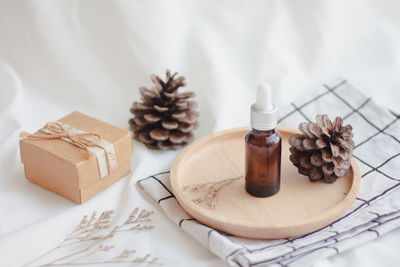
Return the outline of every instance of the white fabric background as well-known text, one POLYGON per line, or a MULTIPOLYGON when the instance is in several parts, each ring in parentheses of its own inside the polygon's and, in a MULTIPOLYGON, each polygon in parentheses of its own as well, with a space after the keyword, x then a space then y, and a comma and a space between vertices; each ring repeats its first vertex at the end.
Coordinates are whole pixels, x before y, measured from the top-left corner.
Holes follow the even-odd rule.
MULTIPOLYGON (((75 109, 124 128, 128 128, 129 110, 132 102, 139 98, 138 87, 151 85, 149 77, 152 73, 163 75, 166 67, 187 77, 187 90, 196 91, 200 114, 200 127, 195 134, 196 138, 215 131, 248 124, 248 107, 254 101, 256 85, 263 81, 269 81, 274 89, 274 101, 279 106, 283 106, 321 82, 338 75, 344 77, 381 105, 397 111, 399 98, 400 42, 400 4, 396 1, 116 1, 11 1, 0 1, 0 262, 7 266, 20 265, 49 249, 71 231, 82 216, 96 210, 113 209, 120 214, 126 214, 137 206, 155 210, 155 230, 141 236, 137 242, 159 257, 168 266, 220 266, 222 262, 173 225, 153 204, 152 200, 135 185, 136 180, 157 172, 167 170, 179 151, 154 152, 135 142, 132 162, 133 172, 85 204, 79 206, 26 181, 18 153, 18 134, 21 130, 34 131, 48 121, 57 119, 75 109)), ((398 266, 400 256, 394 250, 400 243, 400 231, 397 230, 369 244, 316 264, 319 266, 373 266, 384 263, 388 266, 398 266)))

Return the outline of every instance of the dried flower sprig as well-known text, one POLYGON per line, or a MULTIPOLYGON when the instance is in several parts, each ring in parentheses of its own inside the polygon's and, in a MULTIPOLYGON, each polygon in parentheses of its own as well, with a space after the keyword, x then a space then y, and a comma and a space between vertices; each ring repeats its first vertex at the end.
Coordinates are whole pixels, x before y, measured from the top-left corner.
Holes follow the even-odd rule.
POLYGON ((71 234, 64 240, 62 246, 66 246, 73 243, 67 242, 72 240, 78 242, 93 240, 97 240, 103 237, 99 235, 94 235, 95 233, 104 229, 108 229, 110 226, 110 220, 114 211, 112 210, 107 210, 102 213, 97 219, 97 213, 98 212, 94 211, 91 216, 89 220, 87 215, 83 217, 81 221, 71 234))
POLYGON ((151 225, 142 224, 147 223, 151 221, 151 220, 150 216, 155 212, 146 210, 141 210, 139 214, 139 208, 135 208, 132 212, 123 225, 126 226, 130 225, 131 227, 125 230, 126 229, 121 229, 118 231, 132 231, 149 230, 153 228, 155 227, 151 225))
POLYGON ((114 249, 114 245, 106 245, 102 243, 109 240, 119 233, 125 231, 137 232, 144 230, 150 230, 155 227, 149 224, 151 221, 151 216, 154 212, 139 208, 135 208, 130 214, 123 224, 114 226, 110 231, 113 210, 109 210, 102 212, 100 216, 97 216, 97 212, 93 212, 91 216, 84 216, 73 232, 69 235, 56 247, 46 253, 22 266, 28 266, 40 260, 63 247, 77 245, 78 249, 66 255, 64 255, 39 266, 49 266, 85 264, 120 263, 137 263, 160 264, 157 257, 152 257, 149 253, 144 256, 131 257, 136 254, 136 250, 128 249, 123 250, 119 256, 106 260, 95 262, 81 262, 81 260, 100 252, 108 252, 114 249), (91 243, 87 243, 82 249, 82 243, 92 241, 91 243))
POLYGON ((183 190, 193 192, 201 195, 191 200, 195 203, 198 204, 205 203, 209 207, 207 208, 213 209, 216 207, 218 194, 223 188, 230 184, 235 180, 242 178, 244 177, 242 176, 239 177, 231 178, 216 182, 213 182, 201 184, 196 184, 185 186, 184 185, 183 190))

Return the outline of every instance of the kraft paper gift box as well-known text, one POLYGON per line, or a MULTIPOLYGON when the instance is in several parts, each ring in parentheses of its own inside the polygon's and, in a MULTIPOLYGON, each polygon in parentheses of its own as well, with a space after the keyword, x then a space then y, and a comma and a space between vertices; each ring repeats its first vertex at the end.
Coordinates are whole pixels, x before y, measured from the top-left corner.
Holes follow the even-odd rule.
POLYGON ((21 161, 24 163, 25 175, 28 180, 78 203, 83 203, 130 172, 130 165, 132 153, 132 136, 131 132, 112 125, 75 111, 56 122, 50 123, 45 127, 34 134, 21 137, 20 144, 21 161))

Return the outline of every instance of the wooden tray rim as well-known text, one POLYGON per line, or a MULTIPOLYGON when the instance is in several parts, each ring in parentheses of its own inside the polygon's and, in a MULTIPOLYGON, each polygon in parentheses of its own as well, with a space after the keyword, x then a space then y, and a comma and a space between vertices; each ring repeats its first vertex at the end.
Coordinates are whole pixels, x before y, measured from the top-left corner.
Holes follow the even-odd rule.
MULTIPOLYGON (((233 134, 243 131, 249 131, 250 127, 241 127, 221 131, 202 137, 187 147, 178 155, 174 161, 170 171, 170 181, 173 193, 178 201, 189 214, 198 220, 203 223, 222 230, 224 230, 216 225, 224 224, 251 230, 261 230, 271 227, 279 231, 297 227, 307 227, 311 225, 323 225, 330 222, 344 213, 355 199, 358 193, 361 180, 359 168, 354 158, 351 159, 351 167, 353 172, 352 183, 350 189, 345 198, 332 208, 325 211, 310 220, 296 222, 296 223, 291 222, 285 225, 261 224, 252 224, 233 221, 225 216, 219 215, 212 211, 201 207, 197 204, 190 201, 184 201, 178 192, 181 190, 178 180, 177 172, 182 161, 184 161, 193 149, 207 142, 208 140, 221 137, 221 136, 233 134)), ((277 126, 278 131, 295 134, 300 133, 299 130, 281 126, 277 126)))

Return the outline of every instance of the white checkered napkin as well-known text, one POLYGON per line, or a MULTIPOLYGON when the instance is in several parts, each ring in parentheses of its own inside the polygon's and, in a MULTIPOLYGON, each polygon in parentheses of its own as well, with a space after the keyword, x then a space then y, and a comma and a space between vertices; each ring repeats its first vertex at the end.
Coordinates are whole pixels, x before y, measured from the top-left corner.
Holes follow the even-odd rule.
POLYGON ((352 125, 356 146, 354 150, 354 156, 358 161, 362 177, 361 187, 358 197, 344 216, 321 230, 300 237, 276 240, 257 240, 241 238, 227 235, 198 222, 185 212, 180 206, 170 190, 169 177, 169 172, 154 175, 139 181, 141 185, 157 202, 171 220, 215 254, 228 262, 231 266, 307 266, 320 259, 328 257, 370 241, 391 230, 400 226, 400 116, 396 116, 381 108, 346 81, 338 79, 330 83, 319 87, 316 91, 292 103, 286 108, 281 110, 279 124, 284 126, 296 128, 300 121, 314 121, 316 114, 327 114, 332 119, 339 116, 352 125))

